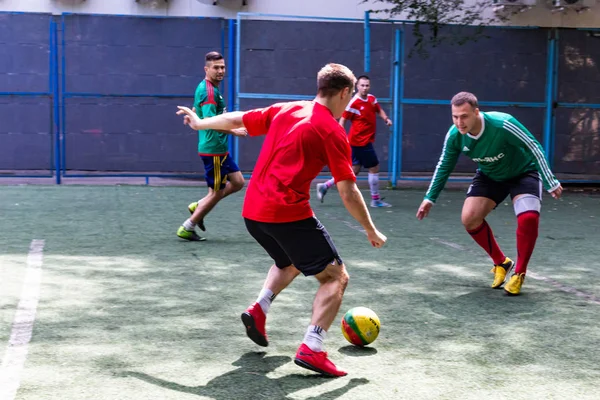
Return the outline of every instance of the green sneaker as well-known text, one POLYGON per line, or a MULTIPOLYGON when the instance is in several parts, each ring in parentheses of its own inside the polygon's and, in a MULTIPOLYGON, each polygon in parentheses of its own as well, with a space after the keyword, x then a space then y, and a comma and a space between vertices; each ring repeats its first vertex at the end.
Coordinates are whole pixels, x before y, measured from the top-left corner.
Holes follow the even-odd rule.
POLYGON ((184 228, 184 226, 180 226, 177 232, 177 236, 183 239, 190 241, 204 241, 207 239, 198 235, 197 235, 195 231, 189 231, 184 228))
MULTIPOLYGON (((188 211, 191 213, 189 214, 193 214, 196 209, 198 205, 198 202, 193 202, 188 205, 188 211)), ((206 229, 203 220, 202 220, 198 222, 197 225, 202 231, 206 231, 206 229)))

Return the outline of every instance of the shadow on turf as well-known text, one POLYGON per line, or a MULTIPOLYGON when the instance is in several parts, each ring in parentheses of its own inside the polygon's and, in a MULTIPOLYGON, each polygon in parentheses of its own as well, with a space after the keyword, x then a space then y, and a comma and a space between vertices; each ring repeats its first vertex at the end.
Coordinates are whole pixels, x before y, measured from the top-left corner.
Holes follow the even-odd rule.
MULTIPOLYGON (((272 356, 266 357, 266 352, 248 352, 231 364, 239 368, 216 377, 207 382, 205 386, 188 386, 154 377, 144 373, 132 371, 124 371, 118 375, 125 377, 132 377, 166 389, 208 397, 219 400, 267 398, 272 399, 289 399, 288 395, 297 391, 315 387, 330 380, 320 375, 291 374, 278 378, 270 378, 266 375, 292 360, 288 356, 272 356)), ((345 386, 308 399, 336 399, 355 387, 368 383, 368 379, 360 378, 354 378, 349 380, 345 386)))
POLYGON ((377 354, 377 350, 372 347, 362 347, 350 345, 341 347, 338 351, 343 354, 348 356, 355 357, 360 357, 369 356, 377 354))

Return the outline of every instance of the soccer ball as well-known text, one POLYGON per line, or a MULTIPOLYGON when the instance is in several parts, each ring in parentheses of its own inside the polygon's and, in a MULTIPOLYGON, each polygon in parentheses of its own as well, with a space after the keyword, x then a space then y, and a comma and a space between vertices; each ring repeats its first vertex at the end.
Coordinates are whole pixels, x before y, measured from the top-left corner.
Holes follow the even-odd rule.
POLYGON ((378 336, 380 329, 380 321, 375 312, 368 308, 364 307, 355 307, 346 312, 341 322, 342 332, 347 341, 357 346, 364 346, 373 342, 378 336))

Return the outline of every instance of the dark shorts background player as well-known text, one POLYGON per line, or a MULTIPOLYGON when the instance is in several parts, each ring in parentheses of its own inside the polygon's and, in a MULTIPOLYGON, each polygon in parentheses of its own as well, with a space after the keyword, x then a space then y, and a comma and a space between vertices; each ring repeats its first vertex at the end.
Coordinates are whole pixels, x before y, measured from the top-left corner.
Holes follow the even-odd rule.
MULTIPOLYGON (((228 154, 228 134, 246 136, 242 130, 229 132, 207 129, 198 131, 198 153, 201 157, 204 164, 205 176, 208 188, 208 194, 196 202, 189 204, 188 209, 192 215, 179 227, 177 234, 180 238, 192 241, 204 241, 204 238, 196 234, 194 227, 198 226, 204 232, 204 218, 221 199, 242 189, 244 185, 244 179, 238 167, 228 154)), ((223 80, 225 73, 225 63, 222 55, 217 52, 209 52, 205 57, 205 68, 206 77, 198 86, 195 93, 194 110, 199 118, 208 118, 222 114, 226 111, 225 102, 218 88, 219 83, 223 80)))
MULTIPOLYGON (((388 203, 382 201, 379 192, 379 161, 373 145, 376 131, 376 116, 379 115, 385 122, 387 126, 391 126, 392 122, 380 106, 376 97, 369 93, 370 89, 370 80, 368 76, 363 75, 358 78, 356 86, 357 93, 349 104, 339 122, 343 128, 347 120, 352 121, 348 136, 352 151, 353 172, 357 175, 363 167, 368 169, 368 179, 371 195, 371 207, 391 207, 388 203)), ((327 192, 335 183, 335 179, 331 178, 324 183, 317 185, 317 196, 322 202, 327 192)))
POLYGON ((537 240, 542 196, 542 185, 555 198, 561 198, 562 187, 551 171, 540 144, 522 124, 509 114, 494 112, 480 112, 476 96, 467 92, 460 92, 452 98, 452 116, 454 123, 446 135, 442 152, 429 188, 417 213, 418 220, 426 217, 437 199, 456 163, 461 152, 478 163, 478 169, 468 190, 461 217, 463 224, 470 235, 488 254, 494 262, 493 272, 495 276, 491 287, 500 288, 505 282, 506 276, 515 266, 515 272, 503 289, 510 295, 518 295, 521 290, 529 262, 537 240), (517 265, 501 251, 485 218, 494 208, 510 195, 517 218, 517 265))
POLYGON ((242 214, 249 232, 274 261, 258 298, 241 316, 250 340, 262 346, 269 345, 265 328, 266 316, 275 297, 299 275, 314 276, 320 284, 314 300, 311 321, 295 357, 296 365, 330 376, 347 375, 331 362, 322 346, 327 332, 338 312, 349 277, 337 250, 325 228, 316 218, 309 204, 311 182, 326 165, 330 168, 345 206, 363 227, 371 244, 376 247, 382 246, 387 239, 374 226, 362 196, 355 183, 349 144, 345 132, 334 118, 341 116, 351 97, 355 79, 349 68, 337 64, 327 64, 317 75, 318 93, 315 100, 275 104, 269 107, 245 112, 234 112, 201 121, 191 110, 180 107, 180 113, 185 114, 184 122, 195 128, 232 129, 244 126, 250 136, 266 135, 246 194, 242 214))
POLYGON ((224 155, 211 155, 209 156, 205 155, 201 156, 204 165, 205 173, 205 179, 208 187, 216 192, 225 189, 226 185, 229 180, 229 175, 241 171, 237 165, 229 155, 228 153, 224 155))

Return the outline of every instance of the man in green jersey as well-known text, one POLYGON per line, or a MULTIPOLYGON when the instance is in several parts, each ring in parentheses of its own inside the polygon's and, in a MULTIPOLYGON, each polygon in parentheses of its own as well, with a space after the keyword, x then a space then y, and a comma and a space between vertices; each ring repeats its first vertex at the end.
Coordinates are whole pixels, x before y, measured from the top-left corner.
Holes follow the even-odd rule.
MULTIPOLYGON (((195 229, 196 225, 205 232, 204 218, 213 207, 223 198, 242 189, 244 185, 244 179, 237 165, 228 154, 228 134, 243 136, 247 135, 244 129, 231 131, 202 130, 198 131, 198 153, 203 160, 205 171, 205 177, 208 188, 208 195, 196 202, 191 203, 188 207, 191 217, 184 222, 176 233, 180 238, 192 241, 202 241, 206 239, 196 234, 195 229)), ((222 55, 217 52, 209 52, 205 57, 205 78, 198 86, 195 93, 194 108, 199 118, 203 119, 222 114, 226 111, 224 100, 218 89, 219 83, 223 80, 225 72, 225 63, 222 55)))
POLYGON ((495 277, 491 288, 501 288, 507 275, 516 264, 501 251, 485 218, 501 202, 510 194, 517 219, 517 259, 515 272, 503 289, 508 295, 519 295, 523 283, 527 267, 537 239, 543 186, 555 199, 561 198, 562 186, 550 169, 541 146, 531 133, 511 115, 498 112, 479 112, 477 97, 465 91, 454 96, 451 102, 453 125, 446 135, 442 152, 427 193, 417 212, 419 221, 427 216, 455 166, 461 152, 478 163, 478 169, 468 190, 461 217, 463 225, 476 242, 487 252, 494 262, 493 272, 495 277))

